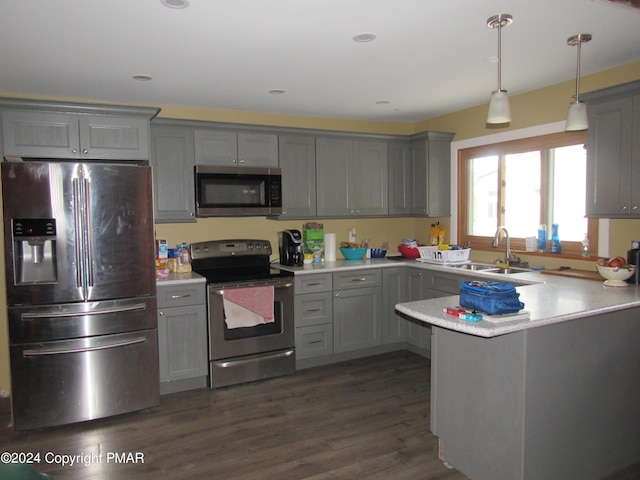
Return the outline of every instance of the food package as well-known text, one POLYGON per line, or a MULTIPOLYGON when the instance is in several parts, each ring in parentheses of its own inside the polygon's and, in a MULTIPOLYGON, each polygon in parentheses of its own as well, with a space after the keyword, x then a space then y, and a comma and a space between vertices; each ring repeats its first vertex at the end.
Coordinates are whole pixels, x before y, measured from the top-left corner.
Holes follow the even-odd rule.
POLYGON ((314 222, 310 223, 303 224, 303 235, 304 253, 311 253, 314 257, 323 256, 324 250, 324 231, 323 224, 314 222))

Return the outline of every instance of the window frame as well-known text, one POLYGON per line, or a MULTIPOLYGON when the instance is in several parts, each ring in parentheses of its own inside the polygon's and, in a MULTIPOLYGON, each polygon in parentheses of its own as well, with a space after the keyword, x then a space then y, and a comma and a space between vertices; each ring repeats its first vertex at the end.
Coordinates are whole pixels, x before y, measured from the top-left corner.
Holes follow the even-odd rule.
MULTIPOLYGON (((561 132, 548 134, 458 149, 457 170, 458 193, 457 197, 458 211, 457 227, 458 233, 458 243, 463 244, 469 242, 474 249, 481 250, 492 250, 491 244, 494 237, 469 235, 467 231, 468 225, 468 219, 469 167, 469 160, 475 158, 483 156, 522 153, 534 150, 540 150, 542 159, 541 186, 544 192, 548 192, 547 149, 586 143, 586 131, 577 132, 561 132)), ((580 241, 562 241, 562 253, 558 255, 549 253, 550 225, 548 225, 547 248, 546 253, 525 252, 525 238, 511 237, 511 246, 512 250, 534 255, 560 257, 582 258, 582 245, 580 241)), ((588 236, 592 255, 598 251, 598 219, 588 219, 588 236)), ((546 220, 548 195, 541 196, 541 218, 546 220)), ((498 197, 502 196, 504 187, 500 187, 498 197)), ((499 205, 503 201, 499 197, 499 205)), ((498 219, 502 215, 498 211, 498 219)))

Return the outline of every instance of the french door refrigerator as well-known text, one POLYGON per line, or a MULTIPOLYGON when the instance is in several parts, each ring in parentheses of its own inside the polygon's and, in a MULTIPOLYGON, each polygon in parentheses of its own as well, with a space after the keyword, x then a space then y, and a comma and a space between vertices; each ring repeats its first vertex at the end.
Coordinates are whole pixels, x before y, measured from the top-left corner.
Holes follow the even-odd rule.
POLYGON ((1 164, 7 306, 11 377, 12 414, 15 430, 25 430, 88 420, 146 408, 159 403, 159 392, 154 243, 151 174, 148 165, 26 161, 6 162, 1 164))

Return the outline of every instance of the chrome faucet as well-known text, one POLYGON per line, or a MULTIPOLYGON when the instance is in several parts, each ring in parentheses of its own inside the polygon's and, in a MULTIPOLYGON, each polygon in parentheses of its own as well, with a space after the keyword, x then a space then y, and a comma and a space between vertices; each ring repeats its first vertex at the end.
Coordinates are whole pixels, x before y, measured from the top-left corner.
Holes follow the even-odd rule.
POLYGON ((492 244, 492 248, 497 248, 499 244, 499 236, 501 231, 504 231, 506 238, 506 243, 504 263, 510 266, 510 262, 515 259, 511 252, 510 243, 510 239, 508 231, 505 226, 499 226, 496 231, 494 237, 492 244))

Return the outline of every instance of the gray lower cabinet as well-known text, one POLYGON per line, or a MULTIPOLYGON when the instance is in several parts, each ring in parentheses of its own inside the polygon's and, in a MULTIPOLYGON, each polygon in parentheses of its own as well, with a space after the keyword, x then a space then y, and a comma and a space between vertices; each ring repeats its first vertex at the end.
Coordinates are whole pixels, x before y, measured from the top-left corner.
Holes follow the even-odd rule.
POLYGON ((183 284, 158 285, 157 289, 158 307, 158 331, 160 379, 160 394, 168 394, 207 386, 208 370, 208 348, 206 298, 206 282, 190 282, 183 284))
POLYGON ((305 366, 314 366, 314 358, 319 363, 328 363, 330 358, 333 354, 333 306, 332 273, 295 276, 295 298, 294 303, 296 360, 298 368, 305 366))
POLYGON ((587 192, 586 215, 592 218, 640 218, 640 81, 629 83, 589 93, 584 95, 588 105, 589 128, 587 132, 587 192))
POLYGON ((195 143, 195 163, 205 165, 230 166, 278 167, 278 136, 274 133, 250 132, 241 132, 225 129, 215 129, 196 129, 194 133, 195 143))
POLYGON ((382 276, 381 269, 367 269, 367 270, 333 273, 333 286, 334 290, 333 303, 334 335, 334 353, 343 353, 382 345, 382 276))
MULTIPOLYGON (((407 268, 406 274, 407 276, 407 289, 409 297, 409 301, 414 301, 421 300, 433 297, 427 287, 428 270, 417 268, 407 268)), ((430 351, 430 340, 431 330, 430 326, 424 323, 410 320, 407 320, 406 327, 406 342, 410 345, 419 349, 430 351)))
POLYGON ((312 218, 316 216, 316 163, 315 136, 293 135, 280 135, 278 152, 279 156, 279 165, 282 171, 283 213, 279 216, 284 219, 289 218, 312 218))
POLYGON ((405 267, 382 268, 383 280, 383 324, 382 341, 385 345, 394 343, 405 342, 407 320, 403 317, 399 316, 395 311, 395 305, 409 300, 407 285, 407 275, 405 267))
POLYGON ((169 124, 162 126, 155 122, 151 129, 151 159, 150 163, 153 169, 154 203, 155 223, 195 222, 194 175, 194 151, 193 130, 186 127, 173 126, 169 124))
POLYGON ((0 101, 2 121, 2 132, 3 156, 13 156, 29 158, 74 158, 86 160, 96 159, 149 161, 149 142, 150 120, 157 113, 159 109, 127 107, 105 107, 77 104, 60 104, 51 102, 21 101, 12 99, 0 101))
POLYGON ((388 212, 388 152, 387 141, 355 140, 347 138, 338 138, 318 137, 316 142, 317 206, 317 216, 386 216, 388 212))

